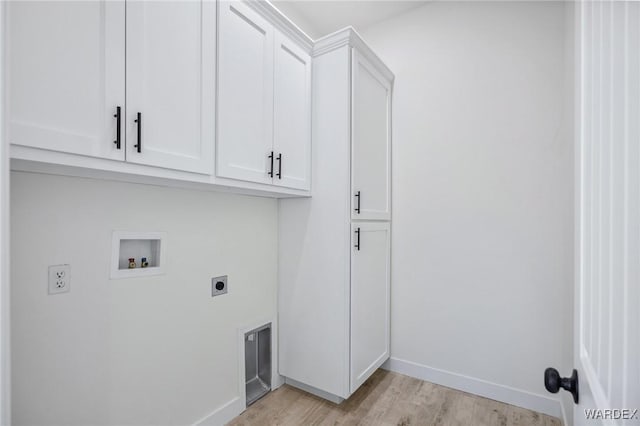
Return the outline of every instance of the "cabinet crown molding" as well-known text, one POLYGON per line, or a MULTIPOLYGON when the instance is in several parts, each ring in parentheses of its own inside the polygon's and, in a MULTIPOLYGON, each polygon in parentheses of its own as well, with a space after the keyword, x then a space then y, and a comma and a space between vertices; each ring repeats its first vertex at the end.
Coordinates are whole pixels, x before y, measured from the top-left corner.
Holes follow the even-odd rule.
POLYGON ((357 49, 359 53, 375 66, 383 76, 392 83, 395 77, 393 73, 356 31, 353 27, 349 26, 316 40, 311 53, 312 57, 316 57, 344 46, 349 46, 357 49))
POLYGON ((303 30, 287 17, 268 0, 246 0, 245 3, 255 10, 277 29, 293 41, 297 43, 300 47, 310 54, 312 51, 314 43, 312 38, 307 35, 303 30))

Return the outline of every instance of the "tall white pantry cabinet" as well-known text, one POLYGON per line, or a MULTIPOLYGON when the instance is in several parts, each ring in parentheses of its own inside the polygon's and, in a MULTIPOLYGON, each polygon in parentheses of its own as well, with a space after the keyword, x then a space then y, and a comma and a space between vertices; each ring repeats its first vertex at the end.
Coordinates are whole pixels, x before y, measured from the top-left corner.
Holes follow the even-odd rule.
POLYGON ((313 197, 306 199, 279 200, 279 371, 289 383, 337 402, 349 397, 389 356, 390 311, 391 119, 391 95, 394 76, 352 29, 348 28, 318 40, 313 49, 312 154, 313 197))

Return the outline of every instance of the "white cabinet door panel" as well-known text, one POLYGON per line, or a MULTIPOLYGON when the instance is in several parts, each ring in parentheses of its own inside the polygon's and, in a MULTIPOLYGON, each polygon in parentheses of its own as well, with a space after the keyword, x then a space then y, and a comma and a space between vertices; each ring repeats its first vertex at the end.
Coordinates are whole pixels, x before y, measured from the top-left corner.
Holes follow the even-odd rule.
POLYGON ((142 164, 206 174, 212 174, 215 135, 215 3, 208 1, 153 1, 127 1, 127 161, 142 164), (141 146, 138 150, 138 132, 137 113, 141 113, 141 146))
POLYGON ((386 222, 361 222, 352 224, 353 245, 351 259, 351 336, 350 389, 353 393, 389 357, 390 339, 390 224, 386 222))
POLYGON ((352 218, 366 220, 390 220, 391 213, 390 190, 391 157, 390 112, 391 87, 389 82, 363 57, 354 50, 352 56, 352 181, 353 201, 352 218), (355 210, 359 206, 359 213, 355 210))
POLYGON ((125 92, 125 9, 123 1, 60 2, 44 1, 7 2, 8 26, 7 54, 9 102, 8 106, 9 140, 13 144, 96 157, 124 160, 124 137, 122 137, 120 151, 115 144, 117 130, 115 114, 118 105, 124 114, 125 92))
POLYGON ((274 134, 273 149, 276 154, 276 174, 273 180, 274 184, 281 186, 299 189, 310 189, 311 133, 311 60, 309 55, 277 31, 275 37, 274 115, 274 134))
POLYGON ((272 178, 269 174, 271 163, 269 157, 273 144, 273 26, 248 6, 240 2, 219 2, 219 17, 218 112, 217 176, 261 183, 272 183, 272 178))

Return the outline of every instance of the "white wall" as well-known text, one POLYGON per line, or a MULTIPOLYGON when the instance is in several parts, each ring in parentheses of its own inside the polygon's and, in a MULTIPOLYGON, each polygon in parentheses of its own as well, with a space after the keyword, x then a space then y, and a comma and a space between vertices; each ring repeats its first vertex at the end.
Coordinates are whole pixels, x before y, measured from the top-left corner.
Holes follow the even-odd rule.
POLYGON ((363 36, 395 73, 393 115, 392 357, 409 371, 458 386, 559 415, 559 403, 549 400, 542 381, 544 368, 554 366, 566 372, 569 346, 564 341, 571 329, 573 166, 572 141, 565 127, 572 125, 565 115, 565 29, 565 12, 562 2, 435 2, 364 30, 363 36))
POLYGON ((10 324, 9 262, 9 169, 8 146, 4 124, 4 98, 5 94, 4 73, 4 3, 0 7, 0 425, 10 425, 10 405, 11 401, 10 388, 10 324))
POLYGON ((239 395, 237 329, 259 320, 275 317, 276 296, 277 204, 272 199, 14 172, 11 181, 13 381, 13 424, 93 424, 191 424, 239 395), (165 276, 109 281, 111 234, 113 229, 136 231, 166 231, 167 267, 165 276), (47 266, 63 263, 71 264, 71 293, 47 296, 47 266), (229 294, 211 299, 210 277, 229 274, 229 294))

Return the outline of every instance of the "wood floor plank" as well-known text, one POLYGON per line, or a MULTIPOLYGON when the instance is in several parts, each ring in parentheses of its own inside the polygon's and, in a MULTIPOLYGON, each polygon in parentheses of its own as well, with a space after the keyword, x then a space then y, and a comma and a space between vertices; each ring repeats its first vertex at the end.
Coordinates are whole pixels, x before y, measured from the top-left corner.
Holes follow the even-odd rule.
POLYGON ((517 407, 384 370, 378 370, 372 376, 352 397, 340 404, 335 404, 287 385, 282 386, 255 403, 229 424, 233 426, 449 426, 562 426, 559 419, 517 407))
POLYGON ((541 414, 536 412, 531 411, 523 408, 513 406, 509 406, 509 409, 507 426, 544 426, 544 420, 541 414))
POLYGON ((485 398, 477 397, 474 405, 472 418, 475 425, 482 426, 507 426, 507 405, 485 398))
POLYGON ((450 426, 467 426, 473 423, 473 416, 474 397, 468 394, 451 390, 450 391, 448 401, 450 405, 446 411, 446 415, 443 417, 444 421, 442 424, 450 426))
POLYGON ((547 426, 562 426, 562 421, 559 419, 551 416, 545 415, 544 414, 545 424, 547 426))

